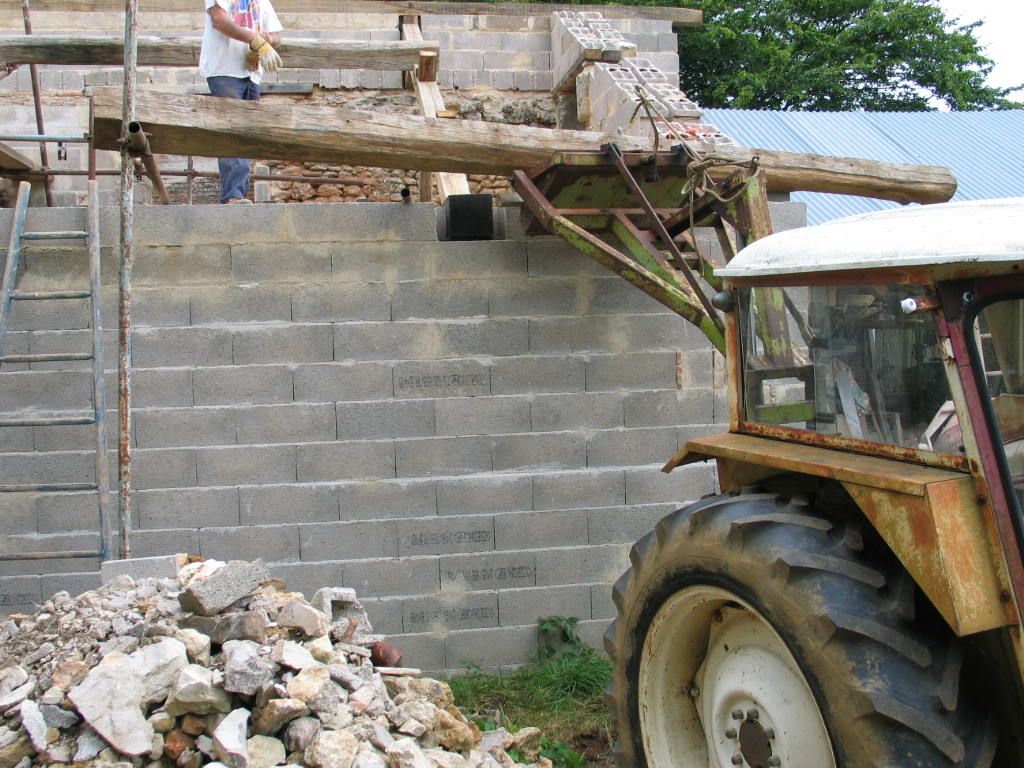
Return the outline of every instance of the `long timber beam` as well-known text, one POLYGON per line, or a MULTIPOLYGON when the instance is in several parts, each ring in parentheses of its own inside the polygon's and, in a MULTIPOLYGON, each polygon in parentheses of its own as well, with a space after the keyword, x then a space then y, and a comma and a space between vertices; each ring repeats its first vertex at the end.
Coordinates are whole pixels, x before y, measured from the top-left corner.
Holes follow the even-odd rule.
MULTIPOLYGON (((337 41, 318 39, 290 39, 286 37, 277 48, 287 68, 369 69, 391 71, 416 69, 422 52, 436 53, 440 51, 436 42, 416 41, 381 41, 377 42, 337 41)), ((123 39, 98 35, 38 36, 0 35, 0 61, 10 64, 95 65, 123 65, 123 39)), ((197 37, 168 37, 143 35, 138 38, 138 65, 143 66, 193 67, 199 64, 201 39, 197 37)))
MULTIPOLYGON (((436 2, 429 0, 276 0, 275 9, 280 13, 348 13, 373 14, 533 16, 543 16, 561 10, 601 12, 605 18, 647 19, 669 21, 682 26, 699 26, 702 22, 702 11, 687 8, 627 5, 620 6, 596 4, 587 5, 466 2, 436 2)), ((124 12, 124 0, 32 0, 33 11, 86 12, 124 12)), ((139 0, 140 12, 195 12, 197 7, 195 0, 139 0)), ((0 11, 20 12, 20 0, 0 0, 0 11)))
POLYGON ((20 152, 5 144, 0 141, 0 171, 28 171, 37 170, 40 168, 39 164, 20 152))

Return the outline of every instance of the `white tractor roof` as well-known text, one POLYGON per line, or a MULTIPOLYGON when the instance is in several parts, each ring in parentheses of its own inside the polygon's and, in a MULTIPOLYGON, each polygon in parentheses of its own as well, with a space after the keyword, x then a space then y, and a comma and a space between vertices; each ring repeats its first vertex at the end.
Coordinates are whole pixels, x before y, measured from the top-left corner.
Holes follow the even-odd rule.
POLYGON ((715 271, 716 276, 733 279, 777 275, 900 267, 1024 261, 1024 198, 1000 199, 940 204, 888 210, 844 218, 816 226, 784 231, 756 242, 744 249, 726 266, 715 271))

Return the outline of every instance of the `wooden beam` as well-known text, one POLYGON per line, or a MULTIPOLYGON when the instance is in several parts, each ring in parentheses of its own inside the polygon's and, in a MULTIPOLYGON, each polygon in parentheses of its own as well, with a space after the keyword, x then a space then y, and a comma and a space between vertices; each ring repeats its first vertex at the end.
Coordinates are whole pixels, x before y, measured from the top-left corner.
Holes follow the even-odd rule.
MULTIPOLYGON (((277 0, 274 8, 280 13, 333 13, 446 15, 543 16, 559 10, 586 11, 599 11, 608 19, 618 18, 663 20, 684 26, 699 26, 702 22, 702 13, 698 10, 676 7, 590 4, 592 5, 465 2, 436 2, 426 0, 277 0)), ((124 0, 32 0, 32 11, 49 12, 124 12, 124 0)), ((196 0, 139 0, 140 12, 195 12, 197 8, 196 0)), ((0 0, 0 12, 21 13, 20 0, 0 0)))
MULTIPOLYGON (((558 151, 579 152, 593 150, 613 140, 626 151, 651 149, 649 140, 591 132, 559 130, 454 119, 430 120, 416 116, 360 112, 332 107, 289 103, 255 102, 145 90, 138 92, 136 118, 150 134, 153 153, 215 157, 230 156, 462 173, 511 174, 514 170, 539 168, 547 165, 558 151)), ((96 146, 100 149, 116 149, 121 123, 121 88, 97 87, 93 89, 96 146)))
MULTIPOLYGON (((411 70, 419 66, 422 53, 438 54, 437 42, 383 41, 376 42, 334 41, 323 39, 290 39, 286 37, 278 47, 286 68, 332 69, 411 70)), ((81 35, 67 36, 15 36, 0 36, 0 61, 11 64, 92 65, 124 65, 123 40, 115 37, 81 35)), ((140 35, 138 42, 138 64, 142 66, 195 67, 199 62, 201 39, 189 37, 167 37, 140 35)))
MULTIPOLYGON (((439 111, 445 111, 445 105, 436 76, 436 57, 433 77, 421 68, 411 74, 413 87, 418 99, 421 114, 427 119, 436 119, 439 111)), ((467 175, 443 172, 437 174, 437 184, 440 201, 442 205, 449 196, 470 193, 467 175)), ((405 17, 401 23, 401 34, 403 39, 414 42, 422 40, 422 32, 415 17, 405 17)), ((425 193, 429 200, 432 194, 429 190, 434 180, 431 173, 424 173, 421 179, 421 184, 425 183, 428 187, 426 194, 421 188, 421 200, 425 193)))
POLYGON ((28 157, 20 152, 5 144, 0 141, 0 170, 5 171, 30 171, 39 170, 40 166, 28 157))
MULTIPOLYGON (((890 163, 864 159, 827 156, 742 147, 719 146, 714 148, 713 154, 743 163, 756 156, 765 172, 769 191, 782 192, 807 191, 851 195, 883 199, 904 203, 931 203, 944 202, 952 198, 957 188, 956 177, 946 167, 890 163)), ((724 177, 730 169, 722 168, 720 177, 724 177)))

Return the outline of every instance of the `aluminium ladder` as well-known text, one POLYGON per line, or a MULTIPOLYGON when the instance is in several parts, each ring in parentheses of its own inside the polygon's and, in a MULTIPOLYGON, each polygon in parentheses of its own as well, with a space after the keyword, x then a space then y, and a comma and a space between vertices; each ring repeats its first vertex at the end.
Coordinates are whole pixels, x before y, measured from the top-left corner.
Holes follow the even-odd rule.
POLYGON ((95 424, 95 483, 75 483, 0 484, 0 493, 41 493, 96 492, 100 540, 98 549, 49 552, 16 552, 0 553, 0 561, 81 558, 109 559, 111 550, 111 532, 109 510, 109 469, 106 457, 106 423, 100 314, 100 269, 99 206, 96 180, 89 180, 88 186, 87 229, 79 231, 25 232, 31 184, 21 181, 15 205, 6 262, 0 287, 0 363, 42 363, 68 361, 92 361, 92 412, 64 412, 47 415, 22 415, 4 414, 0 419, 0 427, 23 427, 95 424), (4 349, 10 316, 15 301, 85 300, 89 301, 92 351, 49 354, 6 354, 4 349), (90 282, 88 290, 22 291, 17 288, 19 269, 23 248, 38 240, 84 240, 88 250, 90 282))

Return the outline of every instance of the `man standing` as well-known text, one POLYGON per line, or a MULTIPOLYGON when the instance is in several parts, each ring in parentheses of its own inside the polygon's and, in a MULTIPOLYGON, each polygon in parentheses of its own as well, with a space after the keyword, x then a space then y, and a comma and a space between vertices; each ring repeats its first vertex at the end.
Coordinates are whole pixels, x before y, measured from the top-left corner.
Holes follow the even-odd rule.
MULTIPOLYGON (((207 12, 199 66, 201 75, 206 78, 213 96, 255 101, 260 101, 260 82, 263 71, 274 72, 281 67, 281 59, 273 47, 281 41, 279 33, 283 28, 270 0, 204 0, 207 12)), ((220 203, 248 203, 249 161, 243 158, 220 158, 218 162, 221 181, 220 203)))

